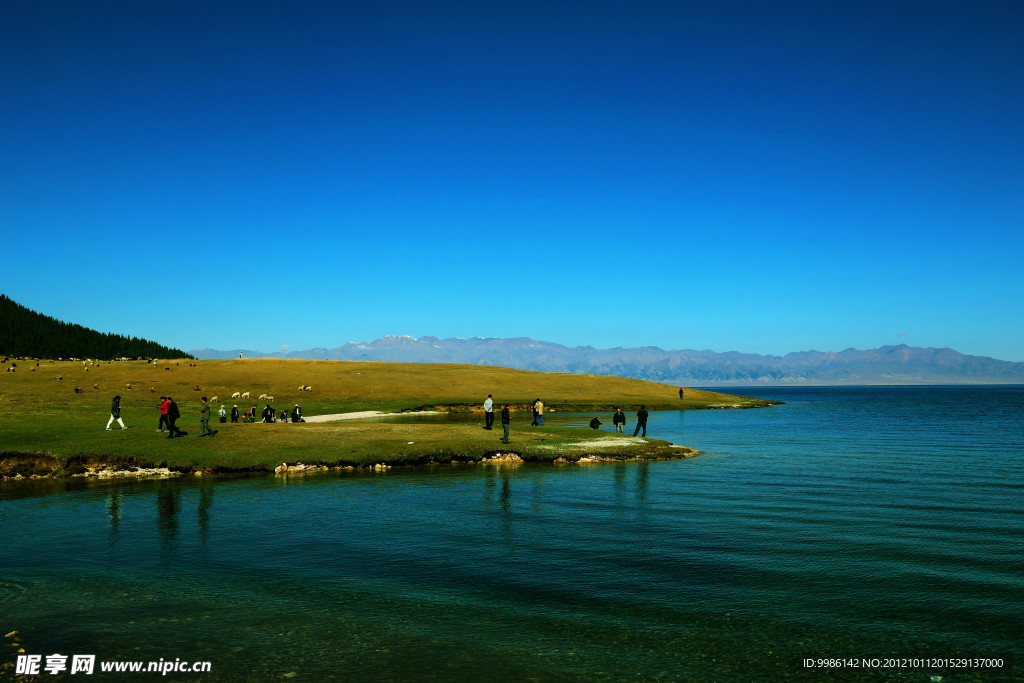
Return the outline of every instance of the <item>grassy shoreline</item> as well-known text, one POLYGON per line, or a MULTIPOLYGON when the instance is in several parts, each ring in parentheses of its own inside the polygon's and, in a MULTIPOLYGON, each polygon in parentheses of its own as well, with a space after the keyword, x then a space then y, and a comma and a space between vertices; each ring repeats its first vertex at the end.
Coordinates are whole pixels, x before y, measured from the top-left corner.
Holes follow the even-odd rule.
POLYGON ((260 359, 99 363, 20 361, 17 372, 0 376, 0 411, 9 416, 0 435, 0 477, 57 477, 107 470, 126 472, 159 468, 188 475, 272 471, 283 463, 331 468, 415 465, 433 463, 492 461, 499 454, 529 462, 580 462, 691 457, 696 451, 656 439, 640 439, 586 429, 527 427, 533 398, 543 399, 549 412, 578 411, 609 413, 621 405, 631 424, 641 403, 651 410, 765 407, 773 402, 687 388, 681 401, 676 386, 618 377, 531 372, 485 366, 260 359), (480 424, 391 424, 385 423, 215 424, 219 435, 198 440, 199 396, 218 397, 220 404, 262 408, 267 401, 242 401, 229 398, 235 391, 275 395, 273 406, 280 412, 299 402, 306 416, 361 411, 400 412, 424 409, 482 413, 482 399, 493 393, 497 411, 505 402, 513 405, 512 444, 499 443, 500 426, 485 432, 480 424), (183 415, 177 425, 190 436, 172 441, 155 432, 158 419, 156 404, 160 395, 173 395, 183 415), (121 395, 122 415, 129 430, 104 431, 112 396, 121 395))

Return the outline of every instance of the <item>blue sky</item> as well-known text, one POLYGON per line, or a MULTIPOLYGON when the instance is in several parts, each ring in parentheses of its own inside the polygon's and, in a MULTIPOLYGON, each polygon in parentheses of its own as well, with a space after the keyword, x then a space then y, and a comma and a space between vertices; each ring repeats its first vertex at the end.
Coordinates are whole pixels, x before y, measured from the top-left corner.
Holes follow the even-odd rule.
POLYGON ((0 31, 0 218, 3 222, 0 291, 34 310, 97 329, 148 338, 179 348, 305 349, 396 334, 516 337, 599 347, 648 345, 774 354, 906 343, 1024 362, 1024 6, 1014 2, 512 2, 37 2, 5 3, 0 31))

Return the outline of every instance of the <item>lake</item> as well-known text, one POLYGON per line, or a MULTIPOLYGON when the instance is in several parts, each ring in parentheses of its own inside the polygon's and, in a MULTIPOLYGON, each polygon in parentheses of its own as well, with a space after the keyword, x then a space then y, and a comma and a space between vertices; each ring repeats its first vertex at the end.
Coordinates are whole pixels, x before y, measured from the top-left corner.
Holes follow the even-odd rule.
MULTIPOLYGON (((668 462, 568 465, 402 467, 378 473, 91 482, 0 483, 0 645, 13 662, 13 639, 29 654, 95 655, 100 662, 209 662, 209 672, 171 672, 159 678, 176 681, 328 680, 1024 680, 1024 387, 854 387, 733 389, 786 404, 754 410, 652 411, 647 434, 699 449, 701 457, 668 462)), ((546 424, 584 426, 594 414, 547 414, 546 424)), ((512 431, 530 429, 517 413, 512 431)), ((109 680, 132 680, 127 673, 106 675, 109 680)))

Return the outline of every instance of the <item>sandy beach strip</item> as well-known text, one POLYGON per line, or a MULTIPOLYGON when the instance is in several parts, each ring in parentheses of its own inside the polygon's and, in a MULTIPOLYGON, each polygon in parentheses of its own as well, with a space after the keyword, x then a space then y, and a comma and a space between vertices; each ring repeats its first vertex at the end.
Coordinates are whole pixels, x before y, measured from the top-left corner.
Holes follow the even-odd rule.
POLYGON ((303 416, 304 420, 309 423, 316 422, 333 422, 347 420, 388 416, 405 415, 426 415, 439 414, 443 411, 419 411, 396 413, 388 413, 376 411, 362 411, 358 412, 310 416, 303 416))

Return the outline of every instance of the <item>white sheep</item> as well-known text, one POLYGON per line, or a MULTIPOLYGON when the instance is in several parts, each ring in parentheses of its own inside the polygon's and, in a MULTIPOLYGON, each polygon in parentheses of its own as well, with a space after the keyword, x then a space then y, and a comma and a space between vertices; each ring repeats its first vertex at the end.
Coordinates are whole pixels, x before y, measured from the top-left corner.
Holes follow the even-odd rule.
POLYGON ((271 395, 267 395, 266 394, 265 399, 268 402, 272 402, 274 401, 274 397, 271 395))
POLYGON ((219 397, 217 396, 213 396, 210 401, 211 403, 215 403, 219 402, 219 397))
POLYGON ((261 401, 266 399, 267 395, 265 393, 259 395, 258 400, 262 400, 261 401))
POLYGON ((244 392, 241 394, 241 398, 246 399, 250 398, 250 392, 246 391, 248 392, 244 392))
POLYGON ((231 397, 232 399, 236 399, 240 398, 241 394, 237 391, 233 393, 231 397))

